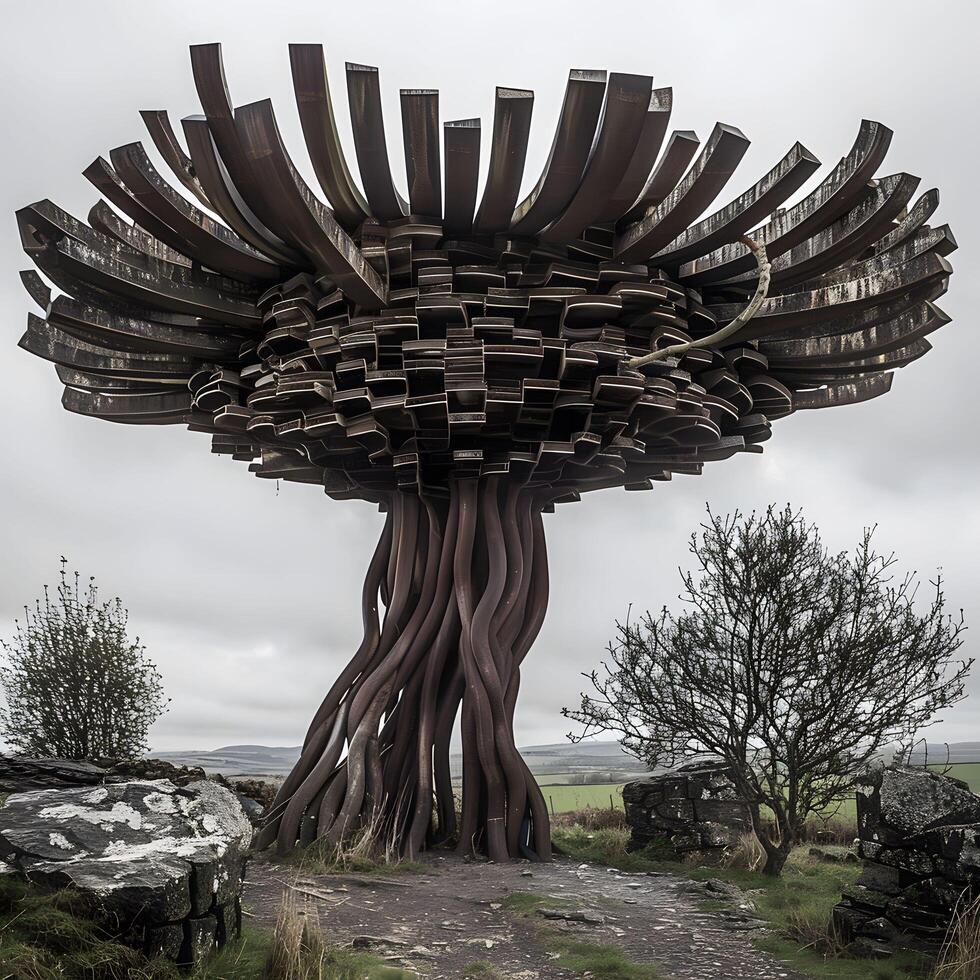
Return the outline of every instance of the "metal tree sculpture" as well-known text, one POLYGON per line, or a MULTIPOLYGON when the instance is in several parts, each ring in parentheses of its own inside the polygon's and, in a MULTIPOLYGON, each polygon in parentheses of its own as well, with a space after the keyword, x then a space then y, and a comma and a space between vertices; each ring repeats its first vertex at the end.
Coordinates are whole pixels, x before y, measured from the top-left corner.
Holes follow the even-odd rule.
POLYGON ((45 200, 17 213, 25 249, 60 295, 30 271, 22 277, 45 317, 30 316, 22 347, 56 363, 68 410, 117 422, 180 424, 212 435, 214 452, 249 461, 257 476, 321 485, 332 498, 371 500, 388 515, 363 588, 364 640, 313 718, 299 762, 282 786, 259 844, 337 840, 365 825, 384 828, 410 855, 437 841, 484 849, 492 859, 550 856, 548 816, 540 791, 515 746, 513 725, 520 666, 544 620, 549 586, 542 514, 588 490, 611 487, 639 490, 739 452, 759 452, 773 421, 793 411, 859 402, 888 391, 892 370, 929 350, 925 336, 949 319, 931 303, 947 288, 952 235, 926 223, 939 201, 932 190, 907 207, 919 180, 905 173, 874 179, 892 135, 881 123, 864 121, 852 149, 814 190, 786 211, 779 208, 818 168, 818 159, 798 143, 756 184, 710 216, 697 220, 726 185, 749 143, 739 130, 719 123, 702 149, 692 131, 667 133, 672 94, 641 75, 571 71, 550 154, 534 188, 519 202, 533 101, 531 91, 497 88, 487 178, 479 196, 481 129, 477 118, 443 123, 440 145, 437 91, 413 89, 400 93, 409 201, 395 190, 386 146, 377 69, 348 63, 347 81, 360 187, 351 176, 337 132, 320 45, 289 48, 297 105, 312 167, 329 207, 303 179, 284 148, 270 101, 232 108, 217 44, 191 48, 194 75, 205 115, 182 119, 186 150, 162 110, 142 113, 155 147, 185 190, 177 193, 160 175, 138 142, 119 147, 84 171, 103 196, 83 224, 45 200), (463 754, 462 815, 456 825, 448 748, 460 713, 463 754))

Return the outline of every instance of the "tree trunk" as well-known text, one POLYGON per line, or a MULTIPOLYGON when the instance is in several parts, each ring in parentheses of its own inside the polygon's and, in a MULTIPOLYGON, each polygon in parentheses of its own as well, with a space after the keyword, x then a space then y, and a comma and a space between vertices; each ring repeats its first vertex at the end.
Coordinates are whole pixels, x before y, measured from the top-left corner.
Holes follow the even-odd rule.
POLYGON ((766 861, 762 869, 762 874, 771 877, 779 877, 792 848, 792 844, 786 845, 782 841, 777 844, 766 846, 767 842, 763 844, 766 854, 766 861))
MULTIPOLYGON (((795 844, 797 837, 796 828, 779 814, 777 814, 776 824, 779 837, 777 841, 772 841, 765 835, 757 831, 757 836, 762 844, 766 854, 766 861, 761 874, 772 877, 779 876, 795 844)), ((756 819, 755 813, 752 819, 756 819)))
POLYGON ((263 848, 275 840, 281 853, 320 838, 334 844, 365 829, 409 858, 430 844, 455 841, 460 851, 482 850, 494 861, 523 857, 549 859, 551 850, 547 809, 537 784, 515 747, 513 728, 520 666, 543 622, 549 595, 542 508, 549 500, 508 475, 453 481, 448 499, 399 493, 389 501, 386 524, 367 573, 362 598, 364 637, 361 645, 320 706, 307 733, 301 757, 281 787, 256 845, 263 848), (458 826, 449 767, 449 745, 458 714, 461 720, 463 753, 462 808, 458 826), (379 622, 379 596, 386 609, 379 622))

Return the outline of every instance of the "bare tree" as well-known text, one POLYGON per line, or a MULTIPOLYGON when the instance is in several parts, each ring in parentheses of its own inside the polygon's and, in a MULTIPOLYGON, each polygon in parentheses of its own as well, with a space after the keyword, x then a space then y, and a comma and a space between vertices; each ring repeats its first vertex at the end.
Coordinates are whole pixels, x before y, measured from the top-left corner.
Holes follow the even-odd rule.
POLYGON ((617 623, 617 636, 599 670, 587 675, 595 691, 583 695, 580 707, 563 713, 584 726, 573 742, 598 732, 617 733, 626 749, 649 765, 672 765, 705 753, 722 759, 732 767, 738 789, 749 802, 756 832, 767 854, 765 873, 778 876, 809 815, 821 813, 841 799, 881 748, 893 742, 907 742, 915 732, 939 720, 935 713, 961 700, 972 659, 954 661, 965 625, 947 614, 941 576, 933 582, 929 598, 918 599, 916 574, 893 577, 894 556, 874 553, 870 528, 852 553, 831 554, 823 545, 817 528, 788 507, 750 515, 712 515, 690 539, 696 570, 682 573, 684 612, 644 616, 639 623, 617 623), (774 829, 766 829, 759 815, 765 805, 774 815, 774 829))
POLYGON ((0 733, 18 753, 74 759, 135 757, 145 752, 148 727, 167 709, 160 676, 153 664, 147 660, 139 636, 132 640, 127 637, 128 613, 118 598, 102 603, 93 578, 83 590, 77 571, 69 578, 63 557, 59 585, 53 598, 45 585, 43 599, 25 609, 25 622, 16 621, 13 641, 1 642, 7 661, 0 669, 6 704, 0 715, 0 733))

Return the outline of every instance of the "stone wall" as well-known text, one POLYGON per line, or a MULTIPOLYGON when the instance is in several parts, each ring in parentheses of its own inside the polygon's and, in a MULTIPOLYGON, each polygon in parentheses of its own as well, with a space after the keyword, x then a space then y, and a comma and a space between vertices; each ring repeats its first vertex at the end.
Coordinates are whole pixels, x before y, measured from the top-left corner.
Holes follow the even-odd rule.
POLYGON ((186 965, 196 962, 239 932, 241 923, 240 892, 253 828, 234 793, 208 779, 178 787, 168 780, 144 780, 74 788, 37 790, 10 795, 0 809, 0 854, 4 872, 20 874, 41 888, 72 888, 85 897, 92 910, 118 938, 151 956, 162 955, 186 965))
POLYGON ((701 861, 717 860, 738 843, 743 834, 751 831, 751 819, 748 808, 736 791, 728 768, 722 763, 693 763, 666 774, 646 778, 626 784, 623 789, 626 818, 632 831, 629 847, 634 850, 653 845, 665 850, 670 857, 696 856, 701 861))
POLYGON ((962 781, 923 768, 895 765, 869 773, 857 787, 859 854, 864 862, 861 876, 846 891, 833 913, 834 924, 844 940, 866 947, 867 952, 900 947, 933 949, 943 941, 959 896, 966 890, 980 895, 980 798, 962 781))

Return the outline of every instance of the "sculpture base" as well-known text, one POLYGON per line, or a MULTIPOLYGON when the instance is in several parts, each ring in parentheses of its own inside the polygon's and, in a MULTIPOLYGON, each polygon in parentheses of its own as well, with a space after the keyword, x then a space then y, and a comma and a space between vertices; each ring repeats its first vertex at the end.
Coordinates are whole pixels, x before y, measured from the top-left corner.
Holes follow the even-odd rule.
POLYGON ((543 622, 548 598, 548 570, 541 510, 551 499, 507 476, 453 481, 447 499, 397 493, 389 502, 385 527, 367 573, 362 600, 365 639, 324 700, 308 731, 301 757, 279 791, 257 845, 264 848, 275 840, 281 852, 322 838, 335 845, 366 830, 410 858, 429 845, 454 843, 460 852, 481 851, 494 861, 522 858, 549 859, 551 851, 547 808, 536 782, 516 748, 513 729, 520 666, 543 622), (459 716, 463 751, 461 811, 457 814, 450 769, 450 740, 459 716), (386 610, 379 619, 379 597, 386 610))

